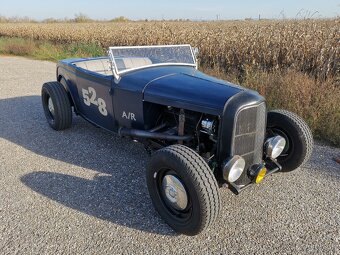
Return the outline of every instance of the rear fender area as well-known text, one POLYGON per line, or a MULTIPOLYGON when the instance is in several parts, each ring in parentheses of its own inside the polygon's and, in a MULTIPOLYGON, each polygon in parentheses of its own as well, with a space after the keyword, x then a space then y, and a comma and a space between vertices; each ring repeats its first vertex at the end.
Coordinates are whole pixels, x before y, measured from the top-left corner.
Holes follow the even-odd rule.
POLYGON ((79 112, 78 111, 74 100, 74 97, 71 92, 71 81, 63 76, 64 75, 58 75, 57 77, 57 81, 62 84, 65 89, 66 90, 71 104, 74 108, 75 113, 79 112))

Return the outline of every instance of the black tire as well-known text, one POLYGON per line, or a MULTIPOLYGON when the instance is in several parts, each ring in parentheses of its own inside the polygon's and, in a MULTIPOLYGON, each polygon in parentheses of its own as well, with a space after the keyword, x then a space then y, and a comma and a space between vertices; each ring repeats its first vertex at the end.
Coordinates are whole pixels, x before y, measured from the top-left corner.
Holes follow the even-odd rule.
POLYGON ((172 227, 177 232, 188 235, 195 235, 212 225, 218 216, 220 208, 220 199, 217 181, 206 162, 198 154, 188 147, 181 145, 171 145, 155 152, 152 156, 147 169, 147 185, 152 202, 155 208, 168 225, 172 227), (188 198, 187 206, 182 210, 178 210, 170 205, 167 201, 165 193, 162 189, 162 183, 164 176, 175 176, 179 180, 184 187, 188 198))
POLYGON ((63 86, 63 85, 58 82, 48 82, 43 84, 42 89, 42 103, 46 119, 47 119, 48 123, 53 129, 58 130, 63 130, 71 127, 72 121, 72 110, 69 98, 67 92, 63 86), (49 100, 51 99, 53 110, 49 109, 49 100))
POLYGON ((277 159, 278 163, 282 166, 282 172, 287 172, 292 171, 298 168, 304 164, 310 157, 313 149, 313 138, 311 130, 303 119, 294 113, 284 110, 274 110, 268 112, 267 127, 267 132, 269 136, 275 134, 280 135, 286 139, 286 146, 284 150, 281 155, 277 159))

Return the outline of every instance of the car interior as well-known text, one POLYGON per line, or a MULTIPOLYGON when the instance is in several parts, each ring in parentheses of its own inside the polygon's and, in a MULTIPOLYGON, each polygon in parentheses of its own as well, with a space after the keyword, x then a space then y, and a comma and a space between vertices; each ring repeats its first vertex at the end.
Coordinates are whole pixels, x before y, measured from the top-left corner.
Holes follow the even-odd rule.
MULTIPOLYGON (((101 58, 97 59, 92 59, 74 63, 72 64, 83 69, 91 71, 99 74, 106 75, 113 75, 111 67, 111 63, 109 59, 107 58, 101 58)), ((152 62, 149 58, 143 57, 130 57, 126 58, 116 58, 115 60, 119 71, 123 71, 129 69, 137 68, 150 65, 152 64, 152 62)))

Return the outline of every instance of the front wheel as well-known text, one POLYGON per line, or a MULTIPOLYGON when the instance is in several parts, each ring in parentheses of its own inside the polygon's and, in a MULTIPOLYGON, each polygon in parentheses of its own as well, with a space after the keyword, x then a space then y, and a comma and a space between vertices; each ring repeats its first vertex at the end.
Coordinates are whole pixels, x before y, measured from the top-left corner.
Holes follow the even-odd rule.
POLYGON ((171 145, 158 151, 152 156, 147 169, 147 185, 152 202, 155 208, 163 219, 177 232, 188 235, 195 235, 212 225, 218 216, 220 207, 220 199, 217 182, 212 172, 206 162, 198 154, 188 147, 181 145, 171 145))
POLYGON ((268 112, 267 125, 267 135, 270 136, 275 135, 279 135, 286 139, 286 145, 281 155, 277 159, 278 163, 282 166, 282 172, 287 172, 292 171, 296 169, 305 163, 309 158, 312 152, 313 146, 313 138, 312 133, 310 129, 303 119, 294 113, 284 110, 274 110, 268 112))

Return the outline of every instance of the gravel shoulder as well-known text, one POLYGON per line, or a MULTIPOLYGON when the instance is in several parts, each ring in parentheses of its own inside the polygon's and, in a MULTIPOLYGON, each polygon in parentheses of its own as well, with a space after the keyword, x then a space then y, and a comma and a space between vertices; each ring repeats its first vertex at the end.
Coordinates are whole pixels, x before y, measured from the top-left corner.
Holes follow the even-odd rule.
POLYGON ((55 63, 33 60, 17 57, 0 56, 0 250, 2 254, 340 254, 340 166, 332 158, 340 155, 340 149, 317 144, 314 149, 311 160, 303 168, 291 173, 273 175, 261 184, 247 189, 238 196, 225 189, 220 189, 222 204, 220 218, 214 227, 200 235, 192 237, 175 234, 159 217, 152 206, 145 183, 145 167, 148 157, 141 146, 128 139, 123 139, 96 128, 79 117, 74 116, 72 129, 56 132, 49 128, 43 113, 40 96, 41 85, 45 82, 55 80, 55 63))

